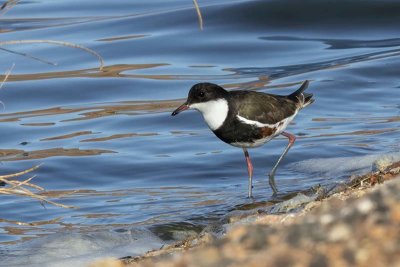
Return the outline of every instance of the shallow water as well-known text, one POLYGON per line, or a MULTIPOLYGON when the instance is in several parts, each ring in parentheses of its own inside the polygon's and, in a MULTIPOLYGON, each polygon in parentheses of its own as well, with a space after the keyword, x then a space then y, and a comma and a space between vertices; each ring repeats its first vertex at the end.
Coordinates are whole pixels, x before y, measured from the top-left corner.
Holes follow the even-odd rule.
MULTIPOLYGON (((0 47, 32 55, 58 65, 51 65, 1 50, 0 72, 4 73, 15 63, 11 76, 0 92, 0 99, 5 106, 0 115, 2 133, 0 174, 13 173, 43 162, 35 174, 35 183, 49 190, 48 194, 61 203, 80 207, 70 210, 46 205, 42 207, 39 202, 19 197, 0 196, 0 266, 31 264, 43 266, 45 261, 62 265, 81 264, 90 258, 109 255, 124 256, 159 247, 169 240, 182 238, 179 234, 199 231, 202 226, 240 205, 250 202, 247 198, 247 174, 242 150, 221 143, 209 130, 199 113, 185 112, 176 117, 170 117, 171 111, 183 102, 191 85, 204 81, 218 83, 231 90, 247 89, 279 94, 288 94, 297 88, 304 79, 310 80, 309 92, 314 94, 315 103, 300 112, 287 130, 299 136, 296 143, 278 170, 276 178, 278 188, 283 192, 297 192, 319 184, 328 185, 339 183, 347 175, 369 167, 362 164, 343 164, 363 157, 399 151, 400 91, 400 39, 398 35, 400 4, 396 1, 292 1, 199 1, 204 21, 204 30, 200 31, 192 0, 163 1, 58 1, 23 1, 0 17, 0 40, 45 39, 73 42, 93 49, 104 57, 105 67, 99 71, 99 61, 91 55, 72 48, 41 44, 8 45, 0 47), (329 171, 330 161, 336 172, 329 171)), ((279 137, 260 149, 249 150, 255 167, 254 187, 255 201, 266 201, 272 198, 266 175, 288 141, 279 137)))

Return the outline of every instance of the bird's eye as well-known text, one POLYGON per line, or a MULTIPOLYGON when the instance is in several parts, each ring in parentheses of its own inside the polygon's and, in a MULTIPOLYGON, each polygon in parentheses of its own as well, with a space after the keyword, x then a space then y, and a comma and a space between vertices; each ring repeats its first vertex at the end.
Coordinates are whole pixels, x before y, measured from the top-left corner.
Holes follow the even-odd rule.
POLYGON ((202 97, 206 96, 205 95, 204 91, 200 91, 202 92, 199 92, 199 96, 202 97))

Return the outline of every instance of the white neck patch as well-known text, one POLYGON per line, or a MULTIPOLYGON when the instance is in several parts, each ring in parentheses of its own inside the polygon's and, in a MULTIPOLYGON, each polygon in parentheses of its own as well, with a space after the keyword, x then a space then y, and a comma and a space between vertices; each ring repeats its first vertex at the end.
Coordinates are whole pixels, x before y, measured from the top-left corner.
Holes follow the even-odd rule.
POLYGON ((216 130, 220 127, 221 127, 225 120, 228 114, 228 104, 226 100, 221 98, 222 99, 213 100, 206 102, 191 104, 190 107, 191 109, 195 109, 201 112, 206 122, 211 130, 216 130))

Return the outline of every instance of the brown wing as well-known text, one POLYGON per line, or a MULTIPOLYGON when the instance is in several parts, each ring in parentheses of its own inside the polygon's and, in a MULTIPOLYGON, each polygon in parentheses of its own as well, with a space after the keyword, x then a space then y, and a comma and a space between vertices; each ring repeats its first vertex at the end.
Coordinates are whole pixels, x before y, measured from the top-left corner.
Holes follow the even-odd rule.
POLYGON ((289 99, 285 96, 273 95, 259 92, 247 91, 232 91, 230 94, 233 99, 240 99, 240 101, 236 101, 232 102, 237 104, 232 106, 240 116, 245 118, 249 120, 257 121, 261 123, 270 124, 274 124, 284 119, 293 115, 296 111, 298 107, 294 101, 289 99))

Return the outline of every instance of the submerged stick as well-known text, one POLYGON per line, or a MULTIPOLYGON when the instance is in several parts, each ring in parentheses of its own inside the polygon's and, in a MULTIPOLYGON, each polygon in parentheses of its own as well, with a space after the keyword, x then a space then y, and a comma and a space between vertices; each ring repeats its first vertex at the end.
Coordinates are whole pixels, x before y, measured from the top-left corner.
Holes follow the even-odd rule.
POLYGON ((43 63, 55 66, 59 65, 57 63, 51 62, 47 60, 31 55, 27 53, 15 51, 13 50, 0 47, 0 51, 1 50, 11 53, 19 55, 30 58, 31 59, 36 60, 43 63))
POLYGON ((93 50, 83 46, 72 43, 62 41, 50 40, 12 40, 10 41, 0 41, 0 46, 8 45, 23 44, 44 43, 59 45, 73 48, 80 49, 94 56, 98 59, 100 64, 99 69, 102 70, 104 66, 104 61, 102 57, 96 52, 93 50))
MULTIPOLYGON (((15 65, 14 63, 8 71, 7 69, 7 73, 6 71, 5 76, 3 80, 0 85, 0 91, 7 80, 11 73, 15 65)), ((5 108, 5 106, 4 101, 3 103, 0 99, 0 106, 1 104, 4 110, 5 108)))
POLYGON ((2 89, 3 86, 7 80, 10 75, 12 71, 15 66, 15 65, 14 63, 8 71, 7 69, 7 73, 6 71, 5 76, 3 80, 0 85, 0 89, 2 89))
MULTIPOLYGON (((34 43, 46 43, 60 45, 80 49, 97 57, 100 62, 100 66, 99 69, 102 70, 104 65, 104 61, 102 57, 96 52, 86 47, 79 45, 67 42, 51 40, 17 40, 13 41, 0 41, 0 46, 5 45, 19 44, 34 43)), ((56 66, 58 64, 26 53, 19 52, 4 48, 0 48, 0 49, 7 52, 16 54, 30 58, 47 64, 56 66)), ((16 5, 21 1, 19 0, 9 0, 0 6, 0 16, 6 13, 10 9, 16 5)))

